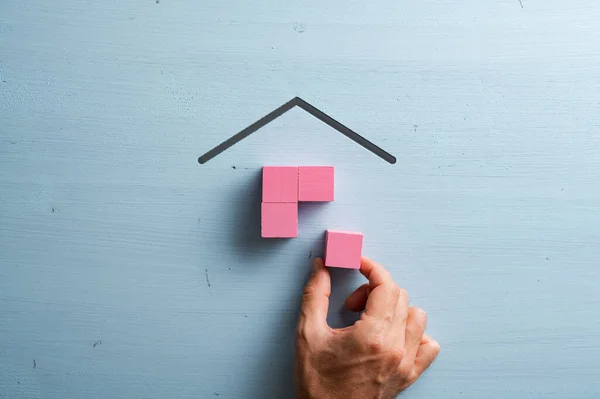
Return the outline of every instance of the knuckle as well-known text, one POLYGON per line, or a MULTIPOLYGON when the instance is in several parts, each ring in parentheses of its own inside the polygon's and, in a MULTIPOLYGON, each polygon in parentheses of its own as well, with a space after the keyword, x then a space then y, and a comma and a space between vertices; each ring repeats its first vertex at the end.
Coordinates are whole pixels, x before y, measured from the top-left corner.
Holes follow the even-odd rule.
POLYGON ((416 307, 414 310, 417 317, 417 318, 421 319, 425 319, 427 318, 427 314, 426 313, 422 308, 416 307))
POLYGON ((406 328, 407 334, 412 335, 410 336, 418 335, 418 333, 423 330, 422 329, 417 321, 415 321, 411 319, 407 324, 406 328))
POLYGON ((417 307, 413 309, 414 314, 414 318, 418 324, 422 326, 426 325, 427 321, 427 313, 422 309, 417 307))
POLYGON ((311 284, 307 284, 304 288, 302 296, 302 301, 305 302, 309 302, 314 299, 314 298, 316 291, 315 287, 311 284))
POLYGON ((398 368, 400 375, 406 378, 410 379, 410 378, 413 374, 413 365, 410 364, 406 362, 402 362, 398 368))
POLYGON ((410 370, 410 373, 406 375, 407 380, 409 384, 410 385, 414 384, 417 380, 419 378, 419 374, 415 370, 414 367, 411 372, 410 370))
POLYGON ((309 337, 308 329, 305 323, 299 323, 299 324, 296 329, 296 342, 299 343, 304 343, 308 341, 308 335, 309 337))
POLYGON ((384 352, 385 348, 384 341, 382 336, 378 334, 375 334, 369 338, 368 343, 367 341, 368 349, 369 351, 374 354, 379 354, 383 352, 384 352))
POLYGON ((408 295, 407 291, 403 288, 398 288, 398 297, 404 300, 406 299, 406 300, 408 299, 408 295))
POLYGON ((381 287, 386 298, 393 298, 397 297, 397 294, 393 285, 385 285, 381 287))
POLYGON ((389 357, 390 361, 393 365, 400 365, 405 356, 405 352, 404 349, 395 349, 389 353, 389 357))

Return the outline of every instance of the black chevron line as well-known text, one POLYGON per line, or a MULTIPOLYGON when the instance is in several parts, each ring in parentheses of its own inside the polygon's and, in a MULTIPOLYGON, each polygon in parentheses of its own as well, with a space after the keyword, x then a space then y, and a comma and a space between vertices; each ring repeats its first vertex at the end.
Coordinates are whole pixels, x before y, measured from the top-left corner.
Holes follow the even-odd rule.
POLYGON ((391 164, 396 164, 396 158, 392 155, 349 128, 339 122, 299 97, 295 97, 231 137, 207 152, 198 158, 199 164, 204 164, 221 153, 282 115, 297 106, 350 139, 384 160, 391 164))

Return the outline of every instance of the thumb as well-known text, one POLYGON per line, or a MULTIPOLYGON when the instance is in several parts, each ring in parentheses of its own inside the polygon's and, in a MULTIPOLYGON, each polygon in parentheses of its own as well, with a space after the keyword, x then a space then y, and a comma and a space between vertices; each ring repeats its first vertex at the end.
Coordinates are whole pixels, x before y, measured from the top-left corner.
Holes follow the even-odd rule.
POLYGON ((325 267, 322 259, 318 258, 313 261, 313 270, 309 279, 305 286, 302 298, 299 325, 306 333, 322 331, 327 328, 327 321, 326 321, 329 304, 329 298, 331 291, 331 280, 329 272, 325 267))

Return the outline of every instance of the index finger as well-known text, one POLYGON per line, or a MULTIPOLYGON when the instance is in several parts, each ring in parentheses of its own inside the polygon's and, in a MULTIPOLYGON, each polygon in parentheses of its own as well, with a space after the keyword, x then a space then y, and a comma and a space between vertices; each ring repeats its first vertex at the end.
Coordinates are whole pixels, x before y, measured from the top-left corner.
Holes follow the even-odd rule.
POLYGON ((399 288, 397 287, 388 271, 379 264, 366 257, 362 257, 361 262, 360 272, 369 280, 370 292, 368 296, 365 308, 366 315, 391 322, 394 316, 400 292, 399 288))
POLYGON ((360 271, 369 281, 370 286, 372 291, 378 286, 383 285, 387 283, 393 283, 393 280, 390 274, 384 267, 368 258, 364 256, 361 259, 360 271))

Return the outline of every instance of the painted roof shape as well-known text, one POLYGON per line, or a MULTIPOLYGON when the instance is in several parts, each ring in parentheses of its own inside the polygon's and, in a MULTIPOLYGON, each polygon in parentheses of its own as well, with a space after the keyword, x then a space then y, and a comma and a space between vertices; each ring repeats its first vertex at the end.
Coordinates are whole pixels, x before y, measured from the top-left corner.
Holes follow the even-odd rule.
POLYGON ((295 97, 279 107, 215 147, 198 158, 199 164, 204 164, 221 153, 247 137, 293 108, 297 106, 342 134, 392 165, 396 163, 396 158, 386 151, 371 142, 351 129, 347 127, 299 97, 295 97))

